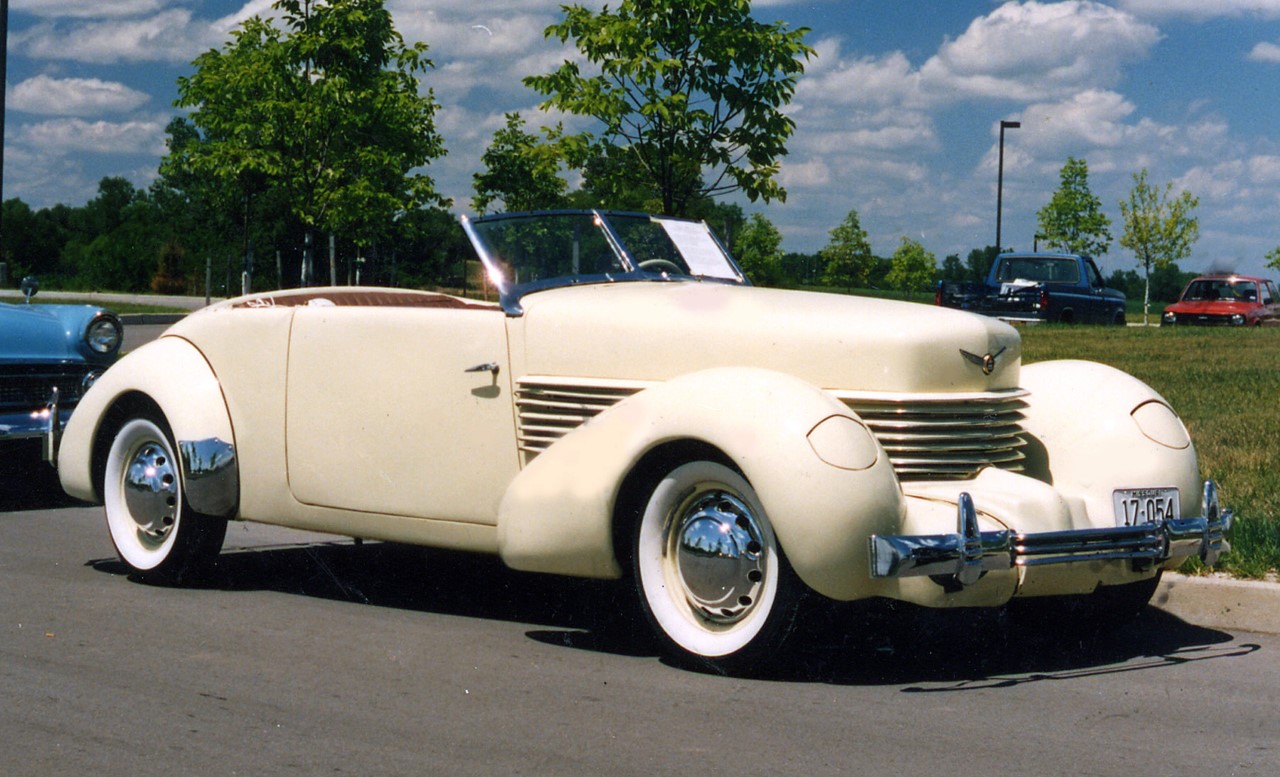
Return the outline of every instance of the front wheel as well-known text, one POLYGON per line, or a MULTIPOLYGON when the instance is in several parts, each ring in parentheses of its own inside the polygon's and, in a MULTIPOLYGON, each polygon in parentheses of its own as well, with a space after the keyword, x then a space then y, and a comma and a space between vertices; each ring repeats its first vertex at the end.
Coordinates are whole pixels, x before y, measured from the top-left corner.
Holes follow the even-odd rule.
POLYGON ((648 499, 635 537, 633 571, 644 613, 669 654, 681 661, 723 672, 736 672, 752 668, 759 660, 772 656, 792 632, 803 585, 789 567, 755 492, 742 475, 718 462, 696 461, 676 467, 658 482, 648 499))
POLYGON ((103 488, 107 524, 113 544, 121 558, 138 577, 147 581, 177 585, 199 579, 210 571, 223 543, 227 526, 227 519, 195 512, 185 500, 179 462, 166 423, 147 417, 137 417, 126 422, 115 435, 107 459, 103 488))

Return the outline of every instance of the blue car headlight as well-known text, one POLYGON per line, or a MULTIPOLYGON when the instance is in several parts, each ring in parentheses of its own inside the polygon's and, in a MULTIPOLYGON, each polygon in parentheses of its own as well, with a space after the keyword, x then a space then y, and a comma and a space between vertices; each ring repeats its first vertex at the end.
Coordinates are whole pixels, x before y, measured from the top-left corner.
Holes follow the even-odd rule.
POLYGON ((118 350, 122 341, 123 327, 117 318, 107 314, 101 314, 94 318, 87 326, 84 335, 84 341, 91 351, 97 354, 104 355, 112 354, 118 350))

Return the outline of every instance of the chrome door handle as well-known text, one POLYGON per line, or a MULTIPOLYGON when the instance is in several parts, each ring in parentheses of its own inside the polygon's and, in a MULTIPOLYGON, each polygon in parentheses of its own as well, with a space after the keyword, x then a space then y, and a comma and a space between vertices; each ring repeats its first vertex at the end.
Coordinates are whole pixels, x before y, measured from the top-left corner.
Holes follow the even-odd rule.
POLYGON ((468 368, 463 372, 470 373, 474 373, 489 372, 496 378, 499 372, 500 368, 498 364, 493 362, 478 364, 468 368))

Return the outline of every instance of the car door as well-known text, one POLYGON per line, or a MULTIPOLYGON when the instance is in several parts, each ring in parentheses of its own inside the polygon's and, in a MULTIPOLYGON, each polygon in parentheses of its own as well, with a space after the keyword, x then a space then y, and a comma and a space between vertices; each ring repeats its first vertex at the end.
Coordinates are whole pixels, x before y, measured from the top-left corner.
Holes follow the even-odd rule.
POLYGON ((1280 296, 1277 296, 1276 288, 1271 280, 1264 280, 1261 284, 1261 302, 1264 307, 1264 311, 1262 317, 1265 323, 1273 325, 1280 321, 1280 296))
POLYGON ((1080 320, 1092 323, 1109 323, 1108 300, 1104 292, 1105 284, 1100 273, 1091 259, 1086 258, 1084 262, 1085 282, 1086 287, 1082 293, 1087 308, 1080 320))
POLYGON ((499 500, 518 469, 504 314, 494 307, 448 308, 352 307, 299 307, 292 324, 287 373, 286 439, 289 486, 296 500, 306 504, 348 510, 495 525, 499 500))

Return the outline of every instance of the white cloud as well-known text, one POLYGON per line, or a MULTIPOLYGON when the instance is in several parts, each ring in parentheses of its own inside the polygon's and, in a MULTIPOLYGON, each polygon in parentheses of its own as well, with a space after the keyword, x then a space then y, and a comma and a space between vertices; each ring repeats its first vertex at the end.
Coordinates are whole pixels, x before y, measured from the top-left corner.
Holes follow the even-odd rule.
POLYGON ((115 82, 109 82, 94 78, 69 78, 61 79, 40 75, 19 83, 11 88, 8 104, 10 108, 32 114, 70 116, 89 116, 104 113, 126 112, 138 108, 150 99, 149 95, 115 82))
POLYGON ((104 18, 134 16, 158 11, 169 3, 164 0, 11 0, 11 10, 48 18, 104 18))
POLYGON ((92 153, 103 154, 122 154, 143 153, 159 155, 165 154, 164 129, 167 123, 166 118, 120 122, 96 121, 91 122, 76 118, 51 120, 16 127, 10 141, 13 145, 37 148, 48 154, 92 153))
POLYGON ((224 35, 207 22, 194 21, 190 10, 174 9, 139 19, 115 19, 108 21, 79 22, 70 25, 51 23, 42 23, 20 32, 12 33, 11 47, 23 56, 41 60, 66 60, 95 64, 110 64, 124 62, 188 62, 204 50, 219 46, 224 39, 224 35))
POLYGON ((1254 46, 1247 56, 1247 60, 1266 63, 1280 63, 1280 46, 1275 43, 1267 42, 1260 42, 1254 46))
POLYGON ((1131 13, 1154 17, 1187 17, 1200 20, 1217 17, 1237 17, 1251 15, 1267 18, 1280 18, 1280 0, 1118 0, 1119 7, 1131 13))
POLYGON ((1156 28, 1112 7, 1084 0, 1055 3, 1034 2, 1006 3, 987 16, 976 18, 962 36, 946 42, 920 69, 923 87, 940 100, 979 97, 1021 100, 1037 100, 1068 95, 1082 89, 1117 84, 1125 64, 1144 58, 1161 36, 1156 28))

